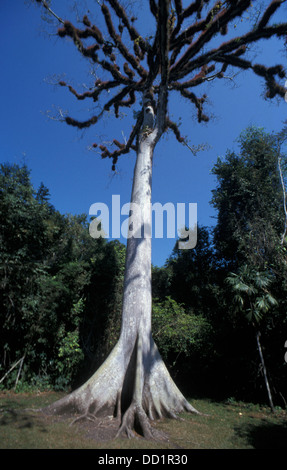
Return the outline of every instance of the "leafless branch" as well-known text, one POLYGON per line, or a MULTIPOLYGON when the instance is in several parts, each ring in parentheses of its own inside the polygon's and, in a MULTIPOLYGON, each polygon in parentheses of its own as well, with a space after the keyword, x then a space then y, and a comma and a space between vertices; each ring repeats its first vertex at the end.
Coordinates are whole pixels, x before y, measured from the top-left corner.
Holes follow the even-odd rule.
MULTIPOLYGON (((284 97, 286 89, 277 81, 286 75, 282 65, 267 66, 263 64, 257 64, 246 58, 248 46, 272 37, 286 40, 287 32, 287 22, 271 24, 272 18, 286 0, 272 0, 259 16, 254 27, 244 34, 234 37, 228 36, 227 40, 212 48, 212 39, 219 34, 225 37, 228 33, 228 27, 235 19, 241 19, 251 5, 251 0, 215 0, 211 7, 211 1, 195 0, 184 8, 182 0, 149 0, 150 12, 157 21, 152 44, 136 29, 133 18, 130 18, 120 0, 108 0, 98 3, 108 34, 108 39, 96 24, 92 24, 86 14, 82 20, 83 28, 76 27, 71 22, 62 20, 50 7, 45 0, 36 0, 60 22, 58 34, 61 38, 67 36, 72 39, 79 52, 110 77, 106 81, 98 77, 92 88, 79 92, 63 80, 58 83, 67 89, 79 100, 89 99, 95 102, 102 102, 99 113, 83 121, 77 120, 69 116, 64 119, 69 124, 83 129, 97 123, 104 113, 113 110, 116 117, 121 116, 120 109, 134 106, 138 95, 148 98, 156 113, 156 126, 154 131, 159 138, 166 128, 171 128, 178 140, 183 141, 177 125, 169 120, 167 116, 168 93, 175 90, 196 108, 198 122, 208 121, 209 117, 204 111, 206 95, 198 96, 196 89, 199 85, 224 78, 232 81, 236 73, 227 73, 230 67, 234 70, 248 70, 264 80, 267 98, 284 97), (107 91, 113 91, 111 98, 106 96, 107 91), (123 36, 124 29, 127 33, 123 36), (120 26, 116 27, 117 21, 120 26)), ((141 128, 142 114, 140 114, 128 138, 124 143, 114 142, 117 150, 109 151, 104 144, 99 146, 103 158, 112 158, 113 168, 119 156, 137 147, 137 136, 141 128)))
POLYGON ((64 24, 64 22, 50 7, 45 0, 36 0, 36 2, 42 4, 43 7, 53 16, 61 23, 64 24))

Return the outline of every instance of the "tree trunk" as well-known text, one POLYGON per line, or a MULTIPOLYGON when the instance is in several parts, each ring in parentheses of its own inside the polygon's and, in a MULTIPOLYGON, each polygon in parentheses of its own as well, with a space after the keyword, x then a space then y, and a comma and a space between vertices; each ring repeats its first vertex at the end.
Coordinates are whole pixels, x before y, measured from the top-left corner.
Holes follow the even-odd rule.
POLYGON ((260 338, 261 334, 260 331, 257 331, 256 334, 257 345, 260 357, 262 369, 263 371, 264 379, 268 395, 270 406, 273 413, 275 410, 272 398, 272 396, 271 392, 267 375, 267 372, 264 359, 262 350, 261 345, 260 338))
POLYGON ((96 416, 111 415, 120 418, 121 422, 118 434, 124 433, 131 437, 135 426, 145 437, 153 438, 153 429, 149 421, 165 416, 175 418, 178 413, 185 410, 191 412, 198 413, 183 396, 171 378, 153 340, 151 332, 151 317, 152 303, 151 280, 151 192, 153 150, 157 140, 153 131, 143 126, 143 131, 139 139, 137 157, 135 168, 131 201, 131 216, 127 244, 121 333, 118 342, 104 363, 86 383, 69 395, 49 406, 49 411, 56 413, 68 411, 78 412, 85 416, 91 415, 96 416))

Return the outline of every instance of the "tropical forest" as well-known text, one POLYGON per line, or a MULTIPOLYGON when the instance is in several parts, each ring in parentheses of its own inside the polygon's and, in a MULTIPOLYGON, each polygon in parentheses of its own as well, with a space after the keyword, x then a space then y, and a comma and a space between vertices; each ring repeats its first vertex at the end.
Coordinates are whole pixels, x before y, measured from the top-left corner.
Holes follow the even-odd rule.
MULTIPOLYGON (((134 449, 165 449, 169 454, 139 454, 134 463, 150 464, 191 463, 185 449, 286 449, 287 435, 287 127, 286 115, 287 89, 286 55, 287 47, 286 0, 255 1, 245 0, 87 0, 81 1, 26 0, 15 7, 5 0, 1 4, 1 33, 5 39, 3 80, 0 182, 0 448, 129 450, 134 449), (152 202, 166 198, 182 206, 195 198, 199 215, 193 226, 185 221, 173 237, 163 262, 157 262, 167 246, 152 238, 153 218, 152 202), (125 239, 106 230, 102 217, 105 204, 89 200, 106 201, 107 194, 113 198, 116 188, 123 198, 129 191, 125 239)), ((132 455, 102 452, 96 464, 131 465, 132 455)))
MULTIPOLYGON (((177 242, 163 267, 152 267, 152 285, 153 301, 152 330, 160 351, 177 382, 188 396, 202 395, 217 399, 231 398, 270 404, 286 408, 286 302, 287 294, 286 235, 286 195, 285 191, 286 163, 282 142, 284 135, 266 133, 263 129, 253 127, 244 131, 239 138, 238 153, 227 151, 224 159, 219 158, 213 170, 218 183, 209 202, 217 209, 217 224, 212 228, 199 226, 197 246, 191 250, 179 250, 177 242)), ((61 214, 49 202, 49 189, 42 183, 39 188, 32 187, 29 169, 25 166, 1 164, 1 388, 31 389, 35 388, 60 390, 76 386, 89 377, 115 344, 120 331, 123 278, 125 266, 125 245, 116 240, 94 239, 89 234, 89 221, 86 215, 61 214)))

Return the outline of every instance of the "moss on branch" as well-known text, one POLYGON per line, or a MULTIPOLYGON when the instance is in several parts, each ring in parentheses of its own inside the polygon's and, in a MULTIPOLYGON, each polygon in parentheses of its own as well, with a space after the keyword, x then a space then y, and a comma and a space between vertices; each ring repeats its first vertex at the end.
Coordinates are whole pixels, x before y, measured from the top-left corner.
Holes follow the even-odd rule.
MULTIPOLYGON (((120 109, 135 106, 137 95, 143 93, 148 89, 154 88, 158 103, 152 107, 158 111, 158 124, 163 125, 166 117, 166 125, 171 128, 179 141, 180 135, 176 125, 170 123, 167 117, 167 103, 169 91, 176 91, 195 107, 199 122, 208 121, 208 115, 204 112, 205 94, 201 97, 193 90, 205 81, 225 78, 227 69, 231 67, 240 70, 248 70, 264 80, 266 87, 266 98, 285 97, 286 90, 278 81, 286 76, 282 65, 267 66, 263 64, 257 64, 245 57, 248 46, 273 37, 286 40, 287 34, 287 23, 272 24, 273 15, 280 10, 283 0, 272 0, 263 10, 255 26, 243 34, 236 37, 229 37, 216 47, 211 47, 213 38, 218 34, 226 35, 231 22, 242 17, 251 5, 251 0, 237 0, 217 1, 210 6, 205 0, 195 0, 184 8, 182 0, 174 0, 172 6, 170 0, 149 0, 150 13, 156 22, 152 45, 135 26, 136 19, 129 16, 120 0, 108 0, 101 4, 100 10, 103 16, 108 35, 97 25, 93 24, 86 14, 82 20, 82 28, 77 27, 69 21, 64 21, 52 12, 61 24, 57 34, 61 37, 70 37, 81 54, 89 60, 97 64, 97 69, 109 75, 109 79, 97 79, 93 88, 82 93, 62 80, 59 84, 66 87, 78 100, 91 99, 99 104, 102 110, 98 115, 82 121, 69 117, 65 119, 68 124, 82 129, 97 123, 103 113, 113 108, 116 117, 121 116, 120 109), (107 97, 104 92, 113 90, 113 97, 107 97)), ((136 149, 136 133, 140 131, 138 120, 130 133, 128 143, 117 147, 116 151, 112 152, 105 148, 102 153, 103 158, 108 157, 112 158, 114 166, 119 156, 131 149, 136 149)), ((44 0, 37 0, 46 10, 48 6, 44 0)))

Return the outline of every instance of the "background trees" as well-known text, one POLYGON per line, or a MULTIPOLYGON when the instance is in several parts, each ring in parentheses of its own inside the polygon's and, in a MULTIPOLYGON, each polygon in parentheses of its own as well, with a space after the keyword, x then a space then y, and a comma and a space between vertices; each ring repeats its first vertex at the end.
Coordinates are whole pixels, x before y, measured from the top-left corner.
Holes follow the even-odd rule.
MULTIPOLYGON (((107 321, 110 311, 115 315, 114 296, 118 287, 117 280, 122 269, 123 254, 117 258, 117 254, 121 249, 117 243, 109 244, 103 239, 93 240, 89 234, 86 216, 62 215, 49 204, 49 193, 43 184, 37 191, 32 187, 28 167, 3 164, 0 171, 1 185, 0 203, 1 225, 1 247, 0 260, 1 282, 0 286, 1 306, 1 372, 7 371, 14 361, 25 355, 22 378, 28 383, 40 385, 45 384, 63 387, 71 383, 79 373, 79 368, 84 357, 95 360, 95 350, 103 355, 105 341, 102 331, 106 331, 107 321), (93 290, 90 282, 94 282, 93 290)), ((6 384, 13 383, 14 377, 10 376, 6 384)))
MULTIPOLYGON (((199 227, 198 245, 195 250, 178 250, 177 244, 163 267, 153 267, 153 331, 168 368, 187 395, 202 394, 215 398, 234 398, 266 402, 267 397, 254 330, 245 317, 250 307, 247 289, 236 293, 225 281, 231 273, 236 285, 244 270, 259 279, 268 275, 268 286, 255 293, 251 277, 245 277, 246 286, 252 290, 252 305, 263 308, 260 320, 260 339, 274 405, 286 406, 286 366, 285 362, 287 277, 286 272, 286 246, 281 244, 284 213, 277 160, 278 154, 275 137, 253 127, 242 133, 233 152, 227 151, 225 158, 218 160, 214 168, 218 183, 211 199, 219 211, 213 237, 212 229, 199 227), (267 293, 276 299, 276 305, 269 305, 269 310, 263 313, 267 293), (243 305, 239 301, 235 294, 241 294, 243 305)), ((42 184, 38 190, 32 187, 29 168, 2 164, 0 175, 1 180, 0 205, 1 242, 0 261, 1 281, 0 286, 1 306, 0 315, 1 379, 17 361, 24 357, 17 389, 30 386, 64 388, 83 382, 108 353, 116 342, 119 334, 125 253, 125 247, 118 242, 91 238, 88 233, 88 222, 85 216, 61 215, 49 202, 49 190, 42 184)), ((14 387, 21 363, 2 380, 1 387, 14 387)), ((285 176, 285 156, 281 147, 282 169, 285 176)))
POLYGON ((240 269, 238 274, 231 273, 226 280, 231 287, 234 293, 234 304, 238 306, 239 311, 243 311, 250 324, 254 327, 255 331, 258 350, 262 370, 268 395, 269 401, 272 411, 274 411, 274 407, 272 395, 270 388, 265 362, 260 339, 261 334, 259 325, 263 315, 267 313, 271 308, 277 305, 277 301, 272 295, 269 290, 272 279, 268 272, 260 272, 255 269, 251 269, 244 264, 240 269))
POLYGON ((218 212, 218 221, 214 233, 214 243, 218 255, 228 268, 232 268, 246 262, 263 270, 268 263, 274 265, 280 249, 278 238, 283 231, 285 221, 282 190, 278 168, 278 147, 276 137, 265 133, 263 129, 250 127, 241 134, 238 141, 239 153, 228 151, 224 162, 219 158, 213 169, 213 173, 218 179, 218 188, 213 191, 212 203, 218 212))
MULTIPOLYGON (((224 161, 219 158, 213 169, 218 181, 218 186, 213 192, 212 203, 218 211, 218 220, 214 232, 215 253, 220 265, 221 277, 223 281, 222 287, 227 301, 225 308, 230 322, 236 324, 242 336, 246 330, 237 314, 236 303, 257 328, 257 345, 261 335, 265 351, 266 362, 270 368, 271 382, 278 398, 284 402, 282 384, 277 374, 283 362, 279 355, 280 345, 284 343, 284 336, 286 329, 286 260, 286 242, 281 244, 285 221, 283 191, 278 164, 278 160, 287 161, 278 143, 278 136, 265 133, 263 129, 250 127, 241 134, 238 141, 238 152, 228 152, 224 161), (226 278, 233 291, 228 293, 223 283, 226 278), (255 319, 260 320, 260 332, 257 324, 255 319), (270 309, 268 315, 261 314, 270 309), (275 335, 278 342, 276 346, 275 335)), ((244 365, 253 379, 257 392, 261 387, 258 381, 260 376, 258 364, 253 355, 254 348, 244 335, 245 346, 238 345, 242 355, 247 354, 244 365)), ((260 372, 264 372, 263 363, 260 372)), ((245 386, 251 390, 245 380, 245 386)), ((280 373, 284 375, 283 368, 280 373)))

